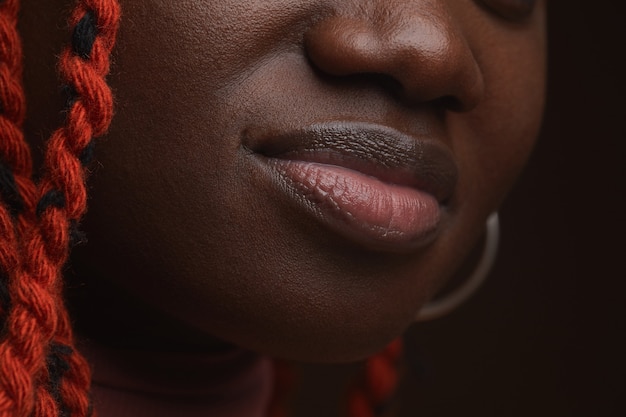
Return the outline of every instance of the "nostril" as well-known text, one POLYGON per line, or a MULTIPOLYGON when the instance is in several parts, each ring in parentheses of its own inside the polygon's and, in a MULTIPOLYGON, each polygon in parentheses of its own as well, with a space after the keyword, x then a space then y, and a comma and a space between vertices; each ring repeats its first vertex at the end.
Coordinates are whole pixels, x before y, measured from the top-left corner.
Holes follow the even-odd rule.
POLYGON ((339 76, 331 74, 316 67, 314 62, 311 62, 312 70, 316 76, 326 84, 347 89, 359 90, 372 89, 379 90, 385 94, 392 96, 396 100, 409 103, 407 98, 405 89, 401 82, 391 75, 383 73, 367 72, 353 73, 339 76))
POLYGON ((366 15, 344 16, 335 15, 319 21, 305 34, 305 52, 310 63, 317 73, 330 82, 355 82, 359 85, 366 81, 371 83, 365 87, 382 88, 402 102, 412 106, 427 103, 440 105, 452 111, 468 111, 475 107, 481 99, 483 91, 482 74, 461 30, 444 10, 437 9, 430 13, 419 7, 409 6, 402 11, 388 9, 390 15, 383 18, 366 15))

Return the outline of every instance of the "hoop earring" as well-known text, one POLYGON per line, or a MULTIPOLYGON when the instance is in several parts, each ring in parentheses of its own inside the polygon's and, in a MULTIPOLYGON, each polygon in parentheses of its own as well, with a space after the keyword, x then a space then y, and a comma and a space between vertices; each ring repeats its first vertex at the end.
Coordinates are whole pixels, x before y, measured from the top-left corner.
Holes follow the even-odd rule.
POLYGON ((485 244, 481 258, 472 274, 466 282, 450 294, 441 299, 432 301, 426 304, 418 313, 416 317, 416 321, 426 321, 435 319, 446 315, 457 308, 471 297, 476 291, 485 281, 495 261, 498 249, 500 231, 498 213, 494 211, 488 218, 486 222, 486 237, 485 244))

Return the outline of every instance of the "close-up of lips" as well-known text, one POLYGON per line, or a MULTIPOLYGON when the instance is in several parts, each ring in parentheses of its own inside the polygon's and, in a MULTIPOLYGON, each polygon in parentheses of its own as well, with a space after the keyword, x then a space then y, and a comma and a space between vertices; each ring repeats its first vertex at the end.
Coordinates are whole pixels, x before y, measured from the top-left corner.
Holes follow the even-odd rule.
POLYGON ((620 224, 623 210, 623 69, 613 58, 622 46, 624 7, 543 0, 49 0, 0 0, 0 417, 215 417, 622 416, 624 293, 620 224))
POLYGON ((260 163, 266 166, 270 178, 296 204, 339 233, 373 249, 396 251, 408 251, 427 244, 435 238, 443 216, 456 185, 458 172, 452 155, 440 141, 409 136, 387 127, 361 123, 318 124, 293 132, 248 139, 244 144, 259 157, 260 163))

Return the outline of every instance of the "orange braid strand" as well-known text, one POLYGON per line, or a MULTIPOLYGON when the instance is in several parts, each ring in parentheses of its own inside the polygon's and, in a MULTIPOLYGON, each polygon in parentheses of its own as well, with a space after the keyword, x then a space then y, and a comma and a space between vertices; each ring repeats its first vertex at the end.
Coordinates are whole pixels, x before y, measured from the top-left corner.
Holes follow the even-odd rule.
MULTIPOLYGON (((41 221, 41 230, 49 231, 62 238, 62 242, 67 252, 70 241, 70 228, 75 228, 86 209, 85 166, 90 162, 93 151, 93 138, 103 135, 109 127, 113 114, 113 98, 105 79, 110 70, 110 55, 114 45, 121 13, 117 1, 109 0, 79 1, 70 19, 70 24, 73 28, 72 45, 62 53, 60 64, 61 75, 75 96, 70 100, 66 126, 53 134, 47 149, 46 166, 49 177, 44 179, 40 192, 41 199, 38 208, 41 221), (60 219, 55 216, 55 211, 65 214, 65 218, 60 219), (46 210, 45 204, 52 201, 52 210, 46 210)), ((89 393, 90 383, 90 369, 84 358, 72 348, 74 341, 67 313, 64 308, 60 313, 59 328, 53 347, 50 363, 51 384, 65 413, 71 417, 85 417, 93 414, 89 393)))
POLYGON ((23 214, 32 203, 34 188, 31 178, 32 170, 32 159, 30 149, 24 138, 22 129, 26 113, 25 96, 22 83, 22 74, 23 70, 21 41, 17 31, 17 24, 20 0, 5 0, 0 2, 0 196, 10 212, 15 217, 23 214))
POLYGON ((0 416, 5 417, 26 415, 33 403, 33 392, 22 388, 31 386, 31 376, 22 372, 14 373, 16 363, 20 363, 15 347, 10 341, 12 336, 8 328, 13 327, 10 319, 13 303, 12 291, 20 280, 21 253, 20 236, 28 226, 27 217, 22 216, 32 205, 34 187, 30 179, 32 166, 30 150, 24 139, 22 130, 25 114, 25 98, 22 85, 22 51, 21 42, 17 30, 17 21, 20 5, 18 0, 5 0, 0 3, 0 316, 0 374, 0 416))
POLYGON ((287 417, 287 412, 286 411, 292 389, 297 379, 293 369, 288 363, 280 360, 274 360, 274 384, 272 397, 268 406, 266 413, 268 417, 287 417))
POLYGON ((389 406, 398 383, 398 363, 402 355, 402 339, 397 339, 389 345, 381 352, 367 359, 365 366, 364 380, 356 384, 349 390, 348 397, 348 417, 374 417, 383 413, 389 406))
MULTIPOLYGON (((89 397, 90 374, 86 361, 73 348, 74 342, 68 317, 63 303, 61 270, 69 254, 71 227, 78 223, 86 208, 85 173, 83 164, 88 162, 92 140, 106 131, 111 121, 113 100, 105 79, 109 69, 109 57, 115 41, 120 15, 119 4, 113 0, 79 1, 69 22, 73 28, 72 45, 63 52, 60 63, 61 74, 75 95, 70 103, 66 125, 54 132, 47 146, 44 177, 39 187, 36 209, 36 222, 22 231, 23 255, 17 278, 9 283, 9 292, 12 305, 7 318, 4 339, 0 347, 0 370, 4 376, 0 392, 0 417, 55 417, 59 416, 82 417, 93 415, 89 397)), ((29 174, 30 165, 19 164, 27 159, 18 144, 3 141, 1 149, 11 156, 11 168, 22 174, 29 174)), ((1 5, 8 7, 7 19, 15 25, 17 1, 7 1, 1 5)), ((10 36, 2 34, 2 52, 13 49, 10 36)), ((20 123, 14 123, 18 129, 11 130, 1 125, 4 134, 19 131, 20 123)), ((10 198, 13 210, 18 199, 4 191, 10 198)), ((4 111, 8 116, 21 113, 4 111)), ((10 94, 17 90, 5 88, 10 94)), ((15 47, 9 56, 15 57, 15 47)))
MULTIPOLYGON (((391 343, 382 351, 366 360, 363 374, 349 387, 346 413, 348 417, 376 417, 384 414, 390 406, 399 381, 398 366, 402 356, 403 344, 401 337, 391 343)), ((296 378, 292 370, 286 362, 276 360, 274 364, 275 378, 274 394, 267 410, 267 417, 284 417, 288 415, 286 408, 289 398, 289 394, 296 378)))

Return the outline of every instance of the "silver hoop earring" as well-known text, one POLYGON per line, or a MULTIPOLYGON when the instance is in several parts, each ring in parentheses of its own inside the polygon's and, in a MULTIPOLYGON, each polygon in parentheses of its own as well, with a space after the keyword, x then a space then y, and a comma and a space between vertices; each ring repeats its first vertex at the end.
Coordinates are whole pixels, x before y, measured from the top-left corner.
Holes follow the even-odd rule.
POLYGON ((416 321, 426 321, 435 319, 446 315, 468 300, 485 281, 495 261, 498 248, 500 231, 498 214, 495 212, 488 217, 486 224, 486 235, 485 244, 481 258, 472 274, 466 282, 450 294, 440 299, 434 300, 426 304, 418 313, 416 317, 416 321))

